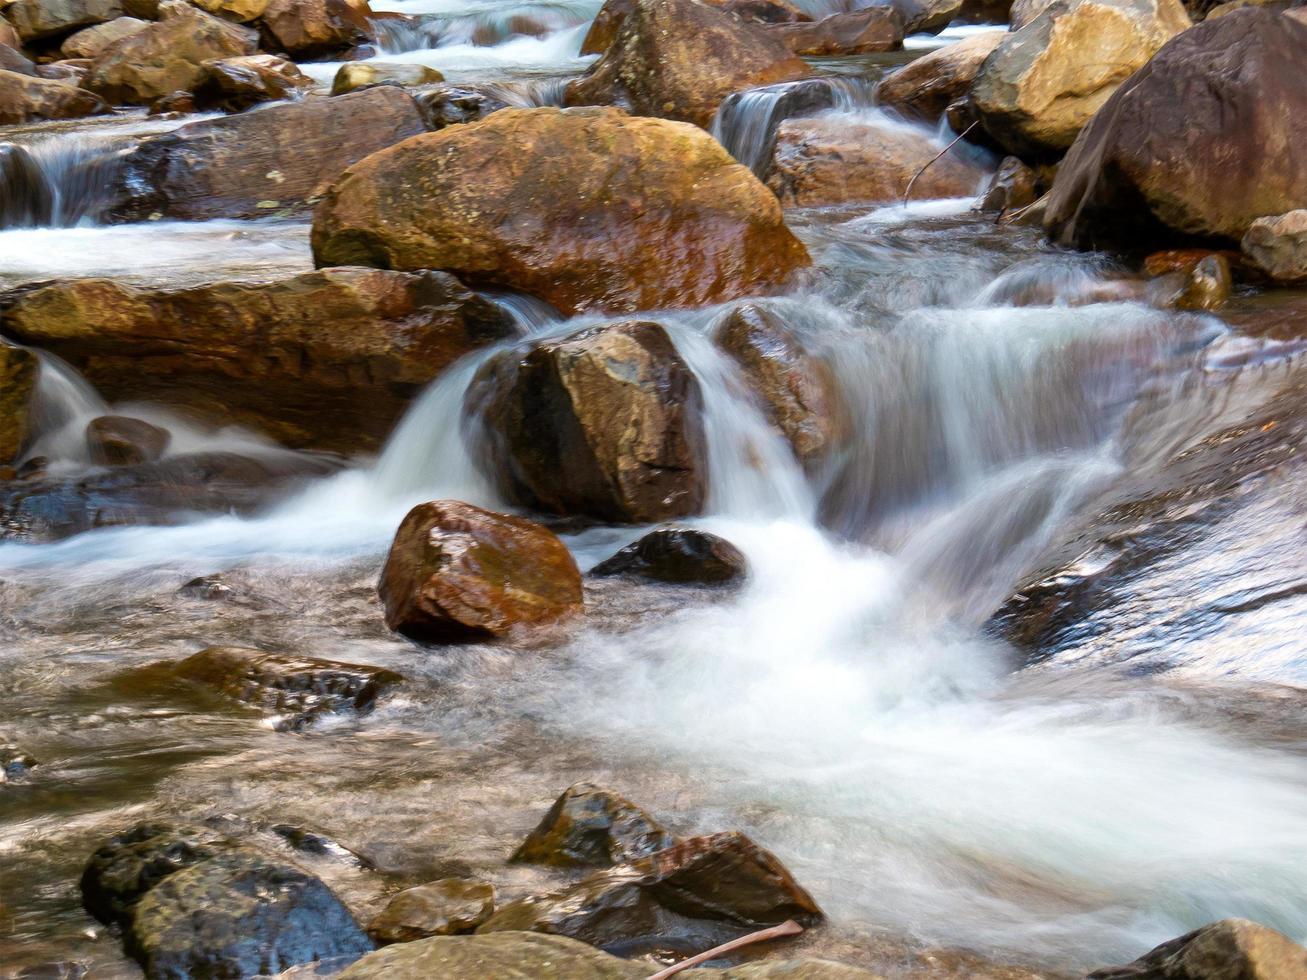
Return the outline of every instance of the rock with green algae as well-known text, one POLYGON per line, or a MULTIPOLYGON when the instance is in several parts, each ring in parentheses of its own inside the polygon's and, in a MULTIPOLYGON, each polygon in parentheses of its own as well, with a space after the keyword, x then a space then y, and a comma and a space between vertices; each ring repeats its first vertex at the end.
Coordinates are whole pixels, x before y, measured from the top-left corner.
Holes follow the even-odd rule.
POLYGON ((586 866, 609 867, 632 859, 646 856, 676 843, 676 838, 643 809, 621 795, 590 783, 579 783, 570 787, 560 796, 512 857, 511 861, 565 867, 586 866))

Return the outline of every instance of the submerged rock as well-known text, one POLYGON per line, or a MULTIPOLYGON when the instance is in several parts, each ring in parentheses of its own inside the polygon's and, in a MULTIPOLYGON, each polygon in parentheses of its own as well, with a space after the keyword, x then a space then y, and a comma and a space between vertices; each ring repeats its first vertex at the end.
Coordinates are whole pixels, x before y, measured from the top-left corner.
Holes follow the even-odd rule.
POLYGON ((31 431, 33 401, 38 378, 39 362, 35 354, 28 350, 0 343, 0 466, 14 461, 24 447, 31 431))
POLYGON ((490 883, 475 879, 449 878, 404 890, 391 898, 384 910, 368 924, 368 934, 379 944, 406 943, 431 937, 471 932, 490 917, 494 909, 495 889, 490 883))
POLYGON ((378 588, 389 628, 415 638, 443 642, 476 641, 501 636, 519 628, 547 624, 582 612, 581 576, 566 546, 549 530, 523 518, 499 514, 456 501, 435 501, 414 507, 400 525, 387 558, 378 588))
POLYGON ((694 584, 717 585, 737 580, 747 575, 747 560, 735 546, 719 536, 693 528, 663 527, 654 530, 594 567, 592 574, 598 576, 624 576, 677 584, 694 584))
POLYGON ((177 676, 206 686, 232 698, 276 714, 278 731, 299 731, 326 715, 348 712, 363 714, 370 712, 383 691, 403 681, 401 675, 378 667, 270 653, 255 649, 238 647, 209 647, 180 662, 175 668, 177 676))
POLYGON ((1006 36, 1004 32, 996 30, 979 34, 929 52, 895 71, 879 83, 876 90, 878 103, 896 108, 905 114, 933 122, 942 116, 950 104, 966 94, 985 60, 1006 36))
POLYGON ((730 94, 748 88, 807 77, 812 71, 770 30, 742 20, 712 6, 692 0, 632 0, 603 56, 586 76, 567 85, 565 97, 567 105, 620 105, 641 116, 654 116, 708 126, 718 106, 730 94))
POLYGON ((1296 149, 1307 144, 1307 74, 1301 71, 1302 52, 1307 49, 1307 25, 1272 11, 1249 8, 1191 28, 1165 46, 1150 62, 1118 90, 1079 137, 1059 169, 1046 213, 1045 230, 1054 242, 1081 248, 1102 247, 1153 248, 1169 239, 1188 237, 1241 239, 1257 219, 1289 211, 1307 204, 1307 155, 1296 149))
MULTIPOLYGON (((811 259, 787 227, 775 199, 710 136, 692 127, 662 120, 630 117, 613 109, 567 110, 500 110, 482 121, 409 140, 348 169, 315 212, 312 239, 317 264, 360 264, 399 269, 440 267, 472 283, 506 287, 535 295, 566 313, 698 306, 778 288, 811 259)), ((347 98, 397 90, 381 86, 347 98)))
POLYGON ((468 414, 483 421, 485 457, 503 490, 522 503, 558 514, 640 523, 692 515, 701 510, 707 491, 705 444, 698 382, 661 325, 644 321, 628 321, 585 330, 564 338, 537 341, 523 351, 506 351, 487 363, 467 391, 468 414))
POLYGON ((49 80, 0 68, 0 125, 24 123, 35 120, 76 118, 103 112, 108 108, 102 99, 94 94, 63 81, 49 80))
POLYGON ((86 433, 89 453, 94 462, 109 465, 131 465, 158 460, 164 453, 171 442, 171 434, 166 430, 139 419, 121 416, 101 416, 88 423, 86 433))
POLYGON ((1307 280, 1307 210, 1299 209, 1277 216, 1259 218, 1252 223, 1242 240, 1242 250, 1255 266, 1273 279, 1281 282, 1294 283, 1307 280))
POLYGON ((1209 925, 1163 944, 1126 966, 1098 970, 1089 975, 1089 980, 1237 980, 1296 980, 1307 975, 1307 950, 1277 931, 1243 919, 1226 919, 1209 925))
POLYGON ((438 71, 425 65, 406 63, 371 63, 355 62, 342 65, 333 79, 331 94, 335 96, 369 86, 386 83, 402 86, 418 86, 442 82, 445 77, 438 71))
POLYGON ((414 94, 429 130, 436 131, 452 125, 477 121, 509 106, 500 96, 491 91, 474 86, 458 86, 440 84, 414 94))
POLYGON ((589 783, 579 783, 570 787, 558 798, 539 824, 512 855, 510 861, 565 867, 590 866, 609 867, 662 850, 676 843, 676 838, 643 809, 629 800, 611 791, 589 783))
POLYGON ((814 22, 781 24, 770 28, 769 33, 795 55, 810 56, 844 56, 896 50, 901 49, 905 31, 903 18, 899 11, 890 5, 879 5, 845 13, 837 13, 814 22))

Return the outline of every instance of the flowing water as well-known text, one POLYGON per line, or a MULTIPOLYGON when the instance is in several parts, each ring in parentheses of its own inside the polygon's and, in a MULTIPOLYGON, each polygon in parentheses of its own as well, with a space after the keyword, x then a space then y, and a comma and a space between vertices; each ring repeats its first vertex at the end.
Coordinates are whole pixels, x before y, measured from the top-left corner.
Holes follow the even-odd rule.
MULTIPOLYGON (((1244 915, 1307 940, 1307 652, 1302 643, 1307 479, 1297 453, 1307 422, 1306 298, 1242 296, 1221 316, 1168 312, 1144 303, 1131 277, 1103 257, 1060 253, 953 200, 789 214, 818 263, 802 291, 765 300, 835 372, 851 421, 848 442, 815 473, 801 469, 712 338, 723 310, 648 313, 666 327, 703 389, 711 493, 701 524, 745 551, 753 574, 739 592, 723 593, 590 580, 585 623, 532 641, 424 649, 386 632, 373 587, 393 530, 412 503, 445 496, 507 509, 480 465, 478 421, 464 412, 465 390, 490 349, 452 366, 413 404, 384 449, 255 516, 216 515, 173 526, 105 528, 52 544, 0 543, 0 742, 20 745, 42 763, 28 779, 0 787, 0 958, 18 965, 73 958, 92 964, 93 977, 136 977, 115 940, 81 912, 75 882, 89 852, 109 832, 149 816, 210 817, 255 829, 291 822, 324 833, 366 855, 381 873, 326 858, 303 858, 360 912, 376 907, 389 880, 480 873, 510 898, 557 884, 551 875, 503 861, 559 790, 580 779, 613 785, 687 833, 739 827, 779 854, 831 915, 800 947, 898 976, 985 976, 989 960, 1060 976, 1125 959, 1211 919, 1244 915), (409 681, 372 714, 296 734, 148 669, 217 642, 390 666, 409 681), (1031 650, 1008 642, 993 615, 1045 587, 1068 597, 1031 650), (177 590, 196 575, 220 575, 229 591, 215 601, 177 590)), ((306 227, 292 222, 206 222, 0 231, 0 278, 16 283, 73 273, 181 283, 307 269, 306 227)), ((396 8, 446 22, 429 49, 384 55, 470 64, 510 81, 522 71, 568 69, 594 4, 505 4, 407 0, 396 8), (478 46, 467 40, 479 24, 505 25, 528 9, 548 31, 478 46)), ((104 410, 143 412, 191 445, 267 451, 239 432, 191 432, 164 407, 107 406, 64 365, 44 359, 37 448, 70 471, 89 466, 75 433, 104 410)), ((717 131, 742 160, 773 126, 775 90, 744 95, 717 131)), ((584 328, 523 297, 500 297, 522 333, 499 349, 584 328)), ((586 568, 644 529, 571 526, 565 539, 586 568)))

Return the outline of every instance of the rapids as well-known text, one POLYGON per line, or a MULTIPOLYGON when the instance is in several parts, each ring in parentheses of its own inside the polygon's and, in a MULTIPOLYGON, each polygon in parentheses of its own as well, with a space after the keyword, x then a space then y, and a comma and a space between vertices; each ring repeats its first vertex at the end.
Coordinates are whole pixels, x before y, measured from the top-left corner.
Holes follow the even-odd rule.
MULTIPOLYGON (((412 504, 445 496, 507 510, 480 466, 478 421, 464 412, 464 392, 489 349, 458 362, 415 401, 378 458, 361 458, 260 515, 206 517, 175 526, 105 528, 52 544, 0 543, 0 743, 19 744, 42 762, 39 779, 0 787, 0 891, 12 963, 83 959, 96 977, 136 977, 115 941, 81 912, 75 882, 91 848, 119 826, 154 815, 298 824, 326 833, 414 883, 449 873, 480 873, 510 898, 549 886, 550 877, 502 861, 559 791, 578 779, 613 784, 684 832, 740 828, 779 854, 832 917, 802 948, 895 975, 986 976, 971 956, 1065 975, 1123 960, 1212 919, 1242 915, 1307 940, 1307 660, 1300 636, 1307 605, 1302 522, 1307 475, 1293 450, 1307 420, 1304 345, 1265 326, 1279 314, 1251 295, 1222 317, 1162 311, 1112 291, 1124 273, 1103 257, 1053 251, 1030 229, 997 227, 967 199, 793 213, 789 220, 814 253, 818 272, 799 293, 765 300, 834 368, 852 416, 853 439, 823 470, 805 474, 711 338, 723 311, 655 312, 702 385, 709 454, 710 505, 699 523, 743 549, 754 574, 732 595, 590 580, 585 624, 541 643, 425 650, 385 631, 373 586, 394 528, 412 504), (300 736, 278 733, 252 713, 163 682, 142 667, 228 642, 393 667, 411 682, 365 720, 333 722, 300 736), (995 628, 1010 597, 1038 581, 1104 584, 1031 657, 995 628), (177 592, 198 575, 221 575, 231 596, 215 602, 177 592)), ((0 278, 10 285, 71 274, 175 284, 309 269, 306 225, 290 220, 97 226, 87 208, 44 227, 0 231, 0 278)), ((507 83, 567 77, 586 65, 575 53, 599 2, 398 0, 388 9, 421 16, 422 30, 392 33, 381 58, 428 63, 452 75, 507 83), (543 36, 506 33, 529 16, 543 36)), ((71 473, 91 467, 75 435, 87 419, 110 409, 69 367, 43 359, 37 453, 71 473)), ((776 122, 776 87, 743 94, 718 118, 717 137, 754 168, 776 122)), ((155 407, 127 409, 172 429, 181 446, 280 452, 241 431, 208 432, 155 407)), ((496 296, 520 326, 508 346, 585 327, 523 297, 496 296)), ((378 882, 360 869, 321 857, 311 867, 358 908, 376 907, 378 882)), ((583 569, 643 532, 631 527, 563 528, 583 569)), ((857 79, 839 65, 836 110, 869 113, 874 58, 857 79)), ((327 82, 336 65, 304 66, 327 82)))

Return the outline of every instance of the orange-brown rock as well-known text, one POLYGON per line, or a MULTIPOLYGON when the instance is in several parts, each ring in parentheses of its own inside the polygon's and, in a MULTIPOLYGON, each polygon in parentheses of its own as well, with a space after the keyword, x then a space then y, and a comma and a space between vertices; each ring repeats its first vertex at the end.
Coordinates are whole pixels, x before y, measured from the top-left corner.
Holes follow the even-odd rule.
POLYGON ((59 37, 80 28, 113 20, 125 13, 120 0, 17 0, 5 7, 5 18, 16 30, 23 42, 59 37))
MULTIPOLYGON (((708 3, 742 19, 756 23, 776 24, 805 22, 813 19, 810 15, 787 0, 703 0, 708 3)), ((625 17, 634 8, 634 0, 606 0, 593 21, 582 43, 580 55, 603 54, 612 44, 625 17)))
POLYGON ((76 59, 93 59, 113 43, 146 29, 150 26, 150 22, 138 18, 123 16, 104 23, 81 29, 64 40, 60 49, 65 58, 76 59))
POLYGON ((951 103, 965 95, 984 61, 1006 35, 1000 30, 978 34, 929 52, 889 75, 877 87, 877 97, 880 104, 892 106, 903 112, 932 122, 940 118, 951 103))
POLYGON ((814 22, 777 24, 768 28, 768 32, 794 54, 808 56, 850 55, 889 51, 901 48, 904 36, 904 23, 900 11, 889 5, 880 5, 846 13, 835 14, 814 22))
POLYGON ((260 19, 272 48, 298 59, 323 57, 344 51, 368 40, 371 32, 368 22, 369 9, 365 0, 355 3, 344 0, 270 0, 260 19))
POLYGON ((311 239, 318 264, 361 264, 400 269, 437 268, 453 272, 466 282, 506 287, 532 294, 569 313, 590 310, 619 312, 704 305, 777 289, 810 260, 803 246, 786 227, 776 201, 748 169, 736 163, 714 139, 695 127, 665 120, 629 117, 615 109, 557 110, 501 110, 483 120, 411 139, 360 162, 345 172, 316 210, 311 239))
POLYGON ((159 401, 214 423, 236 422, 254 427, 288 445, 354 452, 378 447, 413 396, 449 363, 476 347, 512 334, 512 323, 499 308, 467 291, 453 278, 440 273, 411 274, 365 269, 325 269, 264 284, 221 283, 178 290, 150 290, 101 279, 75 280, 44 286, 19 296, 0 324, 5 335, 50 351, 68 361, 111 400, 159 401))
POLYGON ((0 124, 16 124, 42 119, 60 119, 75 118, 107 111, 108 107, 97 95, 63 81, 50 80, 12 71, 0 69, 0 124))
POLYGON ((1143 270, 1150 278, 1177 272, 1188 276, 1201 261, 1212 255, 1218 255, 1224 257, 1228 263, 1238 263, 1241 259, 1240 253, 1232 250, 1213 251, 1209 248, 1164 249, 1148 255, 1144 261, 1143 270))
POLYGON ((29 436, 31 423, 31 407, 35 392, 39 367, 37 357, 30 351, 0 342, 0 466, 12 462, 23 448, 29 436))
POLYGON ((675 119, 708 127, 719 104, 732 93, 746 88, 807 77, 812 71, 765 27, 747 22, 697 0, 632 0, 631 10, 621 20, 612 43, 586 76, 569 84, 564 95, 568 105, 618 105, 628 108, 638 115, 675 119))
POLYGON ((401 522, 378 584, 388 628, 415 638, 443 642, 474 641, 503 636, 517 629, 547 624, 582 612, 581 574, 565 545, 550 530, 522 518, 500 514, 449 499, 418 505, 401 522))
POLYGON ((913 187, 914 199, 975 195, 986 172, 953 150, 931 163, 940 150, 928 134, 912 126, 891 123, 882 119, 862 121, 845 117, 817 117, 784 121, 778 129, 775 153, 767 181, 784 205, 819 206, 847 203, 900 202, 915 174, 921 173, 913 187))
POLYGON ((206 74, 196 86, 193 94, 195 104, 200 110, 216 109, 228 112, 240 112, 262 102, 283 100, 292 97, 299 92, 313 87, 315 83, 292 62, 274 55, 260 54, 256 55, 215 60, 205 64, 206 74))
POLYGON ((521 502, 554 513, 640 523, 697 514, 706 496, 706 462, 698 383, 659 324, 633 321, 584 330, 561 340, 539 341, 520 352, 505 352, 486 365, 468 391, 467 409, 484 423, 487 458, 504 492, 521 502))

